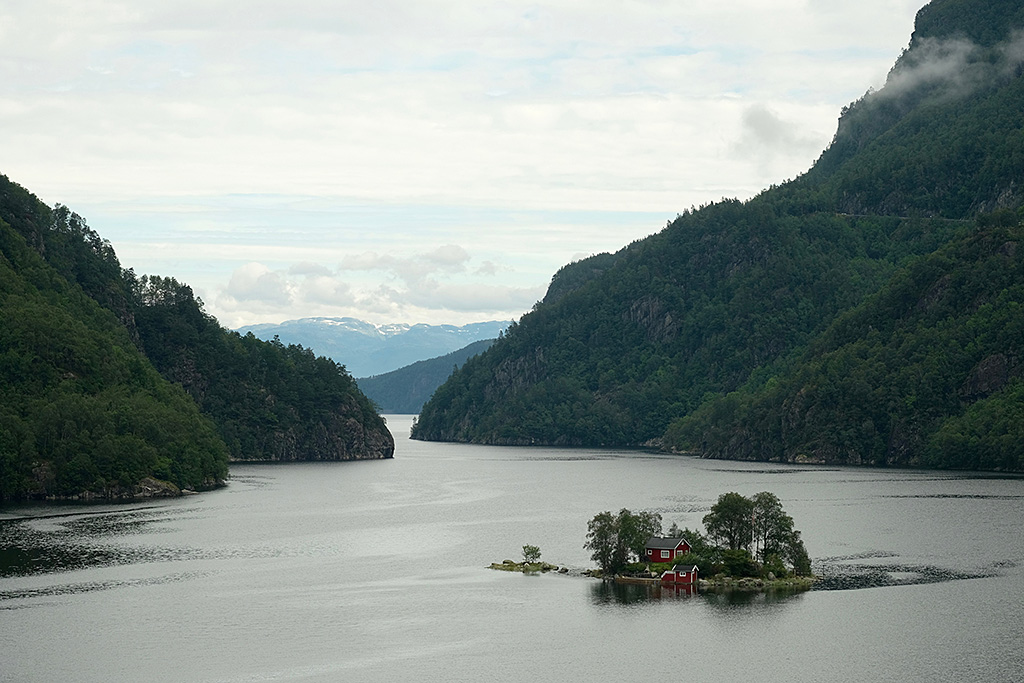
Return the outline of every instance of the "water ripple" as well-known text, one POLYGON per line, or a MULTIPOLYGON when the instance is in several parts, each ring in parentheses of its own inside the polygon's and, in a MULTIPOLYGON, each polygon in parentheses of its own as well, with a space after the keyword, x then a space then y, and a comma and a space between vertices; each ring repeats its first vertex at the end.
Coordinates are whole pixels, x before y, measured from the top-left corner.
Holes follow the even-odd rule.
POLYGON ((0 610, 9 610, 43 606, 50 603, 40 603, 7 605, 1 604, 5 601, 55 597, 109 590, 124 587, 151 586, 190 581, 208 574, 208 572, 184 572, 164 576, 139 579, 98 581, 63 584, 34 588, 29 588, 0 591, 0 610))
POLYGON ((894 563, 850 563, 850 559, 876 559, 882 557, 893 557, 893 554, 861 554, 863 555, 821 560, 815 563, 815 574, 820 577, 814 584, 813 590, 854 590, 870 588, 927 584, 974 579, 991 578, 1000 575, 997 569, 1015 565, 1010 561, 1000 563, 990 569, 974 570, 964 570, 933 565, 894 563))

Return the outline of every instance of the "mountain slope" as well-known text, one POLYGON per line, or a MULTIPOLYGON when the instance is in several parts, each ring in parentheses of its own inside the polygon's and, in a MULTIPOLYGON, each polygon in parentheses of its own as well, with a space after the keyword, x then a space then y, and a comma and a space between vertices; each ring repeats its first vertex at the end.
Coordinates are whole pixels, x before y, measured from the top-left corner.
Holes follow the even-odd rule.
MULTIPOLYGON (((133 344, 131 337, 117 318, 46 262, 5 219, 0 219, 0 388, 0 500, 31 496, 71 496, 87 492, 104 497, 133 497, 146 477, 155 477, 181 487, 196 488, 214 486, 227 476, 227 450, 212 425, 182 389, 164 380, 133 344)), ((13 195, 23 207, 33 209, 21 217, 32 216, 36 208, 22 190, 0 181, 3 200, 13 195)))
POLYGON ((481 353, 491 346, 495 340, 490 339, 475 342, 463 348, 440 357, 419 361, 405 367, 386 373, 356 380, 360 388, 377 406, 381 412, 400 414, 418 414, 425 403, 439 386, 450 376, 454 369, 460 367, 470 358, 481 353))
POLYGON ((384 423, 344 369, 299 347, 286 347, 228 333, 203 311, 189 289, 170 278, 139 278, 130 270, 123 271, 111 246, 66 207, 49 208, 24 189, 0 175, 0 305, 4 320, 0 343, 0 499, 33 496, 133 496, 139 482, 154 477, 182 487, 210 486, 227 476, 227 459, 345 459, 392 456, 394 443, 384 423))
POLYGON ((804 178, 790 188, 797 195, 813 190, 834 209, 853 214, 930 215, 963 218, 1009 206, 1019 206, 1024 196, 1018 180, 1024 170, 1020 130, 1024 126, 1022 66, 1024 62, 1024 37, 1019 32, 1024 23, 1024 13, 1017 2, 935 2, 921 9, 910 45, 891 70, 884 88, 866 95, 844 110, 834 141, 804 178), (953 22, 962 12, 977 13, 970 20, 953 22))
POLYGON ((807 174, 746 202, 724 201, 682 214, 661 232, 616 253, 570 265, 558 272, 544 301, 487 352, 469 362, 436 392, 422 411, 414 438, 515 444, 630 445, 659 442, 669 424, 714 399, 746 385, 759 386, 789 371, 837 316, 861 303, 916 259, 972 234, 977 211, 1002 210, 1014 223, 1022 198, 1018 182, 1024 167, 1024 93, 1019 32, 1024 23, 1018 3, 934 2, 921 11, 913 40, 882 88, 844 110, 834 142, 807 174))
POLYGON ((334 362, 298 345, 285 345, 279 341, 265 342, 250 334, 244 336, 226 330, 204 312, 189 287, 171 278, 143 277, 135 281, 134 298, 138 303, 135 312, 141 346, 161 374, 184 387, 203 411, 213 419, 234 460, 350 460, 392 457, 394 445, 392 436, 371 403, 358 388, 352 376, 334 362))
POLYGON ((1024 264, 1024 226, 988 226, 914 262, 862 304, 839 317, 792 369, 757 387, 748 387, 711 402, 671 426, 665 440, 676 449, 696 450, 706 457, 841 464, 916 465, 978 469, 1024 470, 1024 264))
POLYGON ((806 343, 835 316, 881 285, 906 255, 927 253, 965 227, 956 221, 839 216, 828 212, 799 216, 780 215, 769 203, 728 201, 684 214, 663 232, 626 248, 608 271, 523 317, 494 347, 461 368, 424 407, 415 432, 418 438, 510 444, 543 443, 586 446, 638 445, 660 437, 671 420, 696 408, 708 393, 732 390, 743 384, 754 369, 768 365, 806 343))

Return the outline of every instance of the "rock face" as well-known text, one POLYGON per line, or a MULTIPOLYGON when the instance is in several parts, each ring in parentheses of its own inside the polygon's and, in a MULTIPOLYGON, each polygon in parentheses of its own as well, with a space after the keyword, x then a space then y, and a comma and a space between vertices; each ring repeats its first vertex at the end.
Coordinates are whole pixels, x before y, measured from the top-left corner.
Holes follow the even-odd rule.
POLYGON ((146 477, 135 486, 132 493, 132 498, 149 498, 176 497, 182 495, 181 489, 169 482, 156 479, 152 477, 146 477))
MULTIPOLYGON (((133 486, 114 486, 101 491, 84 491, 80 493, 71 495, 47 495, 42 492, 36 492, 30 497, 54 501, 83 501, 87 502, 112 501, 127 501, 144 499, 180 497, 186 493, 196 493, 181 489, 173 483, 151 477, 145 477, 133 486)), ((210 488, 222 486, 224 482, 212 482, 210 488)))
POLYGON ((366 420, 357 419, 354 415, 339 411, 328 418, 311 426, 307 424, 297 425, 285 430, 266 431, 256 452, 259 457, 255 457, 253 452, 245 452, 231 459, 236 462, 278 461, 342 461, 393 458, 395 446, 393 437, 382 418, 366 420))
POLYGON ((678 336, 679 324, 673 317, 671 312, 662 300, 649 294, 632 302, 628 310, 622 317, 627 320, 641 327, 649 340, 665 343, 671 342, 678 336))
POLYGON ((988 356, 978 363, 972 370, 960 390, 961 395, 966 399, 973 400, 987 396, 1005 387, 1011 376, 1011 371, 1015 369, 1015 364, 1005 353, 996 353, 988 356))

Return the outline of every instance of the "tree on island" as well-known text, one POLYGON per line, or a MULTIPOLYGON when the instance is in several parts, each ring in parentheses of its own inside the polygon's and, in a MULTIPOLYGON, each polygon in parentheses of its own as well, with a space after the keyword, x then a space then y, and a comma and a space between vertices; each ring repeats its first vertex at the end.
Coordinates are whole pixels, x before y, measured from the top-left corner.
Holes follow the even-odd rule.
POLYGON ((781 557, 785 556, 792 541, 794 533, 793 518, 784 512, 780 501, 777 496, 769 492, 762 492, 757 494, 752 498, 753 508, 753 543, 752 554, 762 563, 766 563, 768 558, 773 555, 781 557))
POLYGON ((541 551, 539 547, 527 544, 522 547, 523 553, 524 563, 529 564, 535 564, 539 562, 541 557, 541 551))
POLYGON ((711 540, 719 546, 731 550, 749 550, 752 536, 752 520, 754 509, 753 501, 735 492, 731 492, 720 495, 716 503, 702 521, 705 528, 711 540))
POLYGON ((588 524, 587 540, 583 548, 593 551, 591 557, 599 566, 604 574, 611 574, 620 571, 633 561, 637 562, 643 560, 646 543, 653 536, 659 536, 662 532, 662 522, 660 514, 648 511, 634 513, 624 508, 615 516, 609 511, 599 513, 592 518, 588 524))
POLYGON ((750 570, 742 561, 742 553, 746 553, 752 561, 758 561, 764 567, 770 567, 776 575, 785 569, 785 561, 791 565, 797 575, 805 576, 811 573, 810 560, 799 531, 795 530, 793 518, 785 513, 778 497, 769 492, 761 492, 749 498, 733 492, 720 495, 716 503, 702 520, 710 538, 722 550, 729 553, 730 563, 745 573, 750 570))
POLYGON ((789 540, 789 544, 787 548, 788 553, 787 557, 793 565, 795 574, 799 576, 810 576, 812 570, 810 557, 802 540, 801 535, 799 530, 794 530, 789 540))

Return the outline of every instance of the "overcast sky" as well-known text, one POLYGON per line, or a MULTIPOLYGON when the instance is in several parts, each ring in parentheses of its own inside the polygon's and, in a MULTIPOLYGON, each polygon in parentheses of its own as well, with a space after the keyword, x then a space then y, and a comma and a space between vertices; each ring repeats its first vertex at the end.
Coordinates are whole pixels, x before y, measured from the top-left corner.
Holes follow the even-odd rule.
POLYGON ((908 41, 921 0, 700 0, 605 2, 246 0, 4 0, 0 5, 0 171, 47 202, 66 204, 113 244, 124 267, 187 281, 226 327, 318 315, 351 316, 376 322, 453 323, 517 318, 541 298, 554 271, 573 259, 618 248, 661 229, 678 211, 724 197, 746 197, 807 170, 831 139, 841 107, 883 83, 888 70, 908 41))

